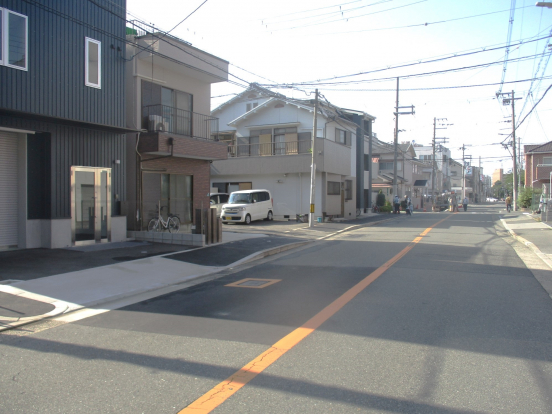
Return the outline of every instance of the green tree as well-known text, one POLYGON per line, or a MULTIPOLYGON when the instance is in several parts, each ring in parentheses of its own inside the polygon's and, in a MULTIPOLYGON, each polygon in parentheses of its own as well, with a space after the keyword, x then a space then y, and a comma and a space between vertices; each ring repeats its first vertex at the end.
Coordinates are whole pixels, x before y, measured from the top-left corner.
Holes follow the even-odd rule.
POLYGON ((385 205, 385 200, 386 202, 385 196, 382 191, 383 190, 379 190, 378 195, 377 193, 376 204, 379 208, 380 207, 385 205))

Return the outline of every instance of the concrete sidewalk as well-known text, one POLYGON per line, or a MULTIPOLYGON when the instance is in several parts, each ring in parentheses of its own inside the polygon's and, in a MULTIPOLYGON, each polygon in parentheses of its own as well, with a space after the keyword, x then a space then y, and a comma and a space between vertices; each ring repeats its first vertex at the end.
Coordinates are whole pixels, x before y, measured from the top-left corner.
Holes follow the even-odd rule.
MULTIPOLYGON (((129 242, 108 244, 99 249, 95 245, 89 248, 48 250, 44 249, 0 252, 0 269, 4 268, 3 279, 0 283, 0 331, 84 308, 94 307, 128 297, 188 283, 194 279, 216 273, 226 268, 304 245, 322 237, 328 237, 354 224, 359 225, 371 225, 390 218, 384 215, 368 214, 358 220, 349 220, 337 225, 333 223, 318 223, 309 236, 291 237, 285 226, 277 232, 269 225, 271 232, 267 234, 245 232, 249 227, 237 232, 223 231, 223 243, 200 248, 159 244, 129 242)), ((288 227, 300 227, 308 233, 308 224, 291 223, 288 227)))
POLYGON ((522 212, 512 212, 510 213, 504 212, 501 222, 512 237, 532 249, 537 256, 541 259, 552 269, 552 228, 546 224, 536 220, 536 218, 530 214, 522 212))

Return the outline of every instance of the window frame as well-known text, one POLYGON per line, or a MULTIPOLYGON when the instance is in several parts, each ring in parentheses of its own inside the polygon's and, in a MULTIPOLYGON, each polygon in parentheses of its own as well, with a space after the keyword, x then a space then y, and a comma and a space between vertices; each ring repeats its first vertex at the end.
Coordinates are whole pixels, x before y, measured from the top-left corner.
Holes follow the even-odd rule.
POLYGON ((329 181, 327 181, 327 195, 335 195, 333 196, 341 195, 341 182, 329 181), (337 189, 338 191, 335 190, 337 189))
POLYGON ((101 41, 87 37, 85 37, 85 85, 92 88, 101 89, 102 73, 101 60, 102 54, 101 41), (89 43, 95 43, 98 47, 98 83, 96 84, 89 82, 89 43))
POLYGON ((345 201, 352 200, 353 198, 353 184, 352 186, 353 181, 351 180, 346 180, 345 179, 344 184, 345 201))
POLYGON ((547 165, 552 164, 552 160, 552 156, 543 156, 542 164, 547 165), (550 160, 551 162, 546 162, 546 160, 550 160))
POLYGON ((335 142, 341 145, 346 145, 347 143, 347 131, 345 130, 340 129, 336 127, 335 130, 335 142), (343 143, 341 140, 341 133, 343 133, 343 143))
POLYGON ((0 7, 2 14, 1 18, 2 24, 0 30, 0 41, 2 47, 0 53, 0 65, 24 71, 28 71, 29 62, 28 61, 29 57, 28 50, 29 39, 28 32, 28 16, 22 14, 8 9, 0 7), (25 24, 25 67, 14 65, 9 63, 9 15, 12 14, 24 18, 25 24))

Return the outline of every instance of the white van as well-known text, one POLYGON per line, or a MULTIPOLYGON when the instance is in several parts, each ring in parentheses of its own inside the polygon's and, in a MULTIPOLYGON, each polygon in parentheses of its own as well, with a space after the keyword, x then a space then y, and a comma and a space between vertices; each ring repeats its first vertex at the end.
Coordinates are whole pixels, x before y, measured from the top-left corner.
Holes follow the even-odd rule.
POLYGON ((269 190, 245 190, 243 191, 231 192, 228 203, 222 206, 221 218, 223 223, 234 222, 241 222, 248 224, 255 220, 273 220, 273 202, 269 190))

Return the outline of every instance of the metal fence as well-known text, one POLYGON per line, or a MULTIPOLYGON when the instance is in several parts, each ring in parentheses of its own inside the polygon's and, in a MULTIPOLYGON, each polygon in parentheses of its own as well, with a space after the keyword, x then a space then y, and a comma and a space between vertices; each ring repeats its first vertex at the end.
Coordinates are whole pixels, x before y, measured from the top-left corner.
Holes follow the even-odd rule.
POLYGON ((139 206, 135 202, 129 201, 122 203, 122 214, 127 216, 127 230, 138 231, 146 231, 150 220, 158 217, 160 208, 161 216, 165 222, 171 214, 179 218, 181 224, 180 233, 191 233, 193 224, 193 207, 191 198, 178 199, 150 201, 143 201, 139 206))
POLYGON ((142 110, 142 128, 152 131, 159 132, 157 131, 172 133, 207 140, 213 140, 216 136, 218 132, 218 119, 210 116, 180 109, 164 105, 152 105, 144 106, 142 110))
POLYGON ((282 155, 304 154, 311 153, 311 140, 303 140, 299 141, 277 142, 258 144, 248 144, 228 145, 228 157, 234 157, 261 156, 282 155))
POLYGON ((548 199, 542 204, 541 209, 541 221, 546 223, 550 225, 552 225, 552 199, 548 199))

